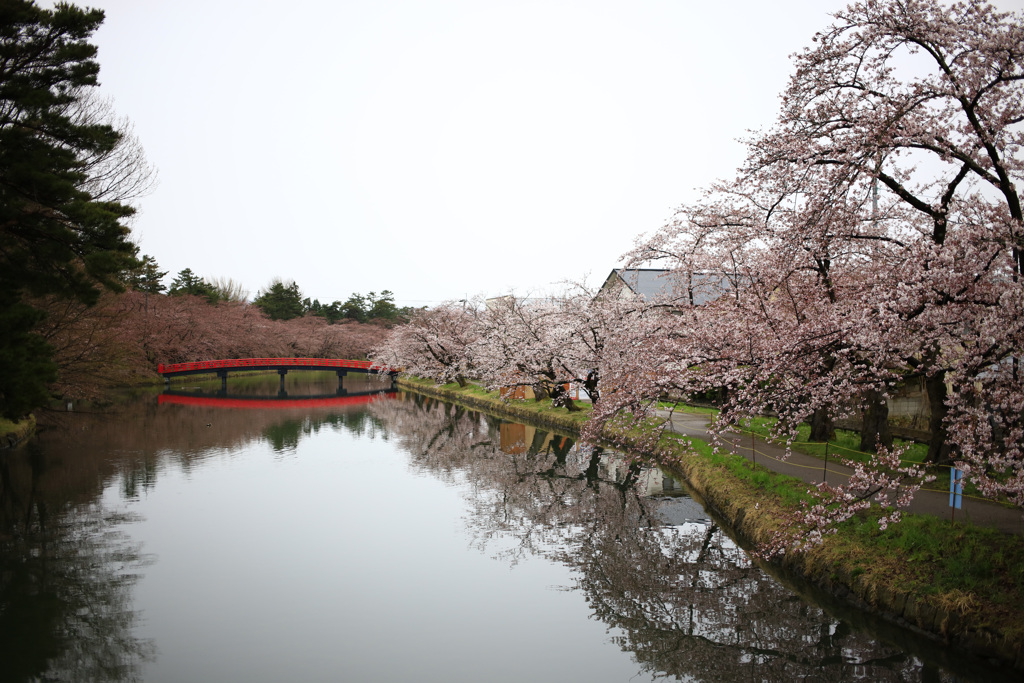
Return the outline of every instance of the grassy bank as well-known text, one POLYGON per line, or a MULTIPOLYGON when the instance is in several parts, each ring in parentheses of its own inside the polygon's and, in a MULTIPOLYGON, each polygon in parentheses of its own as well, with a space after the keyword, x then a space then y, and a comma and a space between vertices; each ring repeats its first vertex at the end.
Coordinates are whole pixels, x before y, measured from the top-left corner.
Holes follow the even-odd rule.
POLYGON ((0 449, 10 448, 20 443, 30 436, 35 430, 36 422, 34 417, 30 416, 17 422, 0 418, 0 449))
MULTIPOLYGON (((788 554, 779 564, 839 598, 903 626, 1012 667, 1024 670, 1024 539, 991 530, 918 515, 904 515, 904 521, 880 531, 874 513, 857 516, 840 527, 820 545, 803 554, 788 554)), ((696 439, 688 451, 676 435, 664 435, 653 457, 677 470, 699 496, 741 536, 755 543, 766 543, 807 496, 807 485, 799 480, 773 473, 738 456, 714 452, 696 439)), ((408 388, 491 411, 512 418, 538 422, 576 434, 589 415, 589 406, 576 413, 550 407, 550 401, 506 401, 477 387, 437 386, 431 382, 403 379, 399 383, 408 388)))
POLYGON ((503 401, 497 393, 487 391, 476 385, 471 384, 462 389, 455 383, 440 386, 429 380, 402 377, 398 382, 400 387, 404 387, 439 397, 452 399, 471 407, 477 407, 512 418, 520 418, 530 420, 534 423, 558 428, 566 433, 578 435, 582 426, 589 418, 591 411, 591 404, 583 402, 578 402, 579 411, 570 412, 563 408, 552 407, 550 400, 535 401, 531 400, 503 401))

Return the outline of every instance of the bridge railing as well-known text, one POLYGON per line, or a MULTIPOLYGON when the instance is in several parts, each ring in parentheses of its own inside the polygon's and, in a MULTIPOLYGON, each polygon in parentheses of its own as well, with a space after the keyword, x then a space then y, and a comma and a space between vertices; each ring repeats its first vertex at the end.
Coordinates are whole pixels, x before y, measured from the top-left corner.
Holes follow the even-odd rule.
POLYGON ((159 374, 169 374, 186 372, 211 371, 236 368, 283 367, 349 368, 367 371, 375 371, 388 372, 388 369, 368 361, 340 359, 308 358, 246 358, 244 359, 227 359, 168 364, 158 364, 158 370, 159 374))

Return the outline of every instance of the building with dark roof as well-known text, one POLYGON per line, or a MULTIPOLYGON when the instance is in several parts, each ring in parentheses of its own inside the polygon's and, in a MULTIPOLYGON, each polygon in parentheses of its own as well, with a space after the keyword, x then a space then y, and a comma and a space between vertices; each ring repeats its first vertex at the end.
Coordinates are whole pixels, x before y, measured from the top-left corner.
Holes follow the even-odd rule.
POLYGON ((734 288, 726 276, 720 273, 697 272, 686 275, 663 269, 613 269, 601 287, 601 293, 616 295, 619 299, 639 299, 645 301, 673 301, 678 304, 703 305, 722 296, 734 288))

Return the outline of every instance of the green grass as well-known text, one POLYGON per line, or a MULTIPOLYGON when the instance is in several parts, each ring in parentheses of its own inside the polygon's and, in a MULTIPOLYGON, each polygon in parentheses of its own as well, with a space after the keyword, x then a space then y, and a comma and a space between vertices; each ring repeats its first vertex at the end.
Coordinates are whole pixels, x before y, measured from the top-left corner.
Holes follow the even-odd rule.
POLYGON ((992 529, 956 523, 930 516, 905 515, 903 521, 882 531, 877 527, 878 510, 857 516, 841 525, 839 531, 822 550, 832 566, 863 566, 892 589, 931 597, 933 603, 963 615, 969 615, 977 625, 1000 630, 1014 638, 1024 638, 1024 623, 1019 619, 1024 606, 1024 538, 992 529))
POLYGON ((672 441, 689 440, 689 448, 714 465, 722 467, 740 481, 777 496, 780 502, 788 506, 796 506, 802 501, 810 503, 811 499, 807 491, 807 484, 796 478, 776 473, 763 467, 750 463, 747 459, 740 455, 722 451, 716 453, 710 445, 700 440, 673 433, 665 433, 663 438, 672 441))
POLYGON ((717 415, 720 411, 719 409, 707 406, 699 406, 691 405, 679 402, 669 401, 657 401, 657 407, 664 409, 671 409, 679 412, 697 414, 717 415))
POLYGON ((19 439, 28 434, 35 427, 35 419, 32 415, 17 422, 2 418, 0 418, 0 437, 5 437, 12 434, 19 435, 15 438, 19 439))

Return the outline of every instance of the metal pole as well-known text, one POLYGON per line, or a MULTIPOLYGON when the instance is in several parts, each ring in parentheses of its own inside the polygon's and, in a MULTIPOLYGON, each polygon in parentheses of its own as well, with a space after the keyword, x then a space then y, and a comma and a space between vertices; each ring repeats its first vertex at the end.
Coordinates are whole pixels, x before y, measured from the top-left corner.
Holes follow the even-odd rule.
POLYGON ((827 440, 825 443, 825 456, 823 470, 823 482, 827 484, 827 471, 828 455, 829 443, 827 440))

